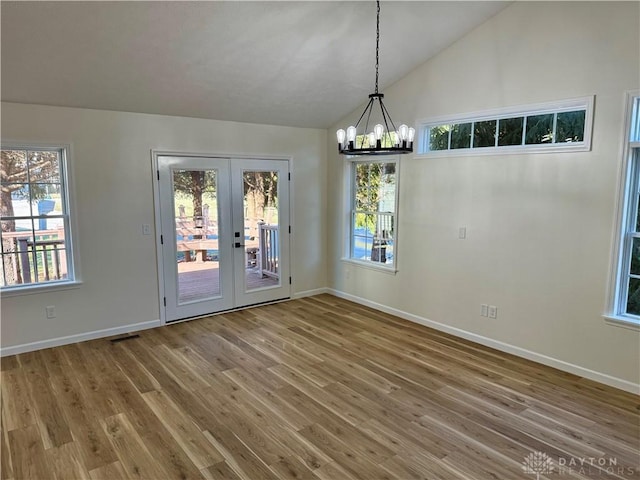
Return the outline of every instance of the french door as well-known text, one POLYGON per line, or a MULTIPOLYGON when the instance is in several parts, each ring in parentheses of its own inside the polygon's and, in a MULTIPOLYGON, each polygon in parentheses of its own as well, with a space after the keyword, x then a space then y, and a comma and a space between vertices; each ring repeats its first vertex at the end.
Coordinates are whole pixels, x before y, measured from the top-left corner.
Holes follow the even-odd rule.
POLYGON ((167 322, 183 319, 286 298, 290 297, 289 256, 289 201, 288 160, 264 160, 158 155, 157 160, 159 217, 160 221, 163 280, 163 305, 167 322))

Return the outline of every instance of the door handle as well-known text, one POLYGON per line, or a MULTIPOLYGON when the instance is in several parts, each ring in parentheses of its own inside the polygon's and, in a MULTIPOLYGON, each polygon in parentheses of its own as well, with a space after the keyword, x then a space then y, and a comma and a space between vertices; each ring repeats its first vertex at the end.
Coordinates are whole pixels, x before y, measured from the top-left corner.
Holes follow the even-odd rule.
POLYGON ((235 248, 240 248, 245 246, 246 245, 239 243, 241 242, 235 242, 235 248))

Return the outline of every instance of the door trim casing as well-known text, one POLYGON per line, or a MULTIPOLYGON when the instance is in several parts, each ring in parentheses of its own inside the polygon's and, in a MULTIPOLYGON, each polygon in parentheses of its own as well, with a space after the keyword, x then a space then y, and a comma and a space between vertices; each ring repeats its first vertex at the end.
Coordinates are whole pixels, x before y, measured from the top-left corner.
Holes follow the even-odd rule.
MULTIPOLYGON (((289 183, 289 222, 292 228, 289 237, 289 255, 290 274, 292 281, 289 292, 294 292, 294 283, 295 279, 291 258, 294 242, 294 212, 291 206, 295 204, 293 183, 294 173, 294 165, 293 158, 289 155, 259 154, 226 153, 216 152, 197 152, 151 149, 151 177, 153 190, 155 246, 158 299, 160 325, 167 325, 164 299, 166 295, 165 288, 164 267, 163 263, 161 237, 162 231, 158 174, 158 157, 165 156, 170 156, 214 158, 241 159, 268 160, 280 160, 288 162, 290 176, 289 183)), ((257 305, 250 305, 243 307, 236 308, 227 311, 233 311, 251 308, 257 305)), ((170 322, 172 324, 193 319, 188 318, 170 322)), ((209 315, 212 315, 226 312, 216 312, 209 315)), ((275 303, 284 300, 274 300, 275 303)), ((290 293, 290 299, 294 295, 290 293)), ((265 302, 268 304, 273 302, 265 302)))

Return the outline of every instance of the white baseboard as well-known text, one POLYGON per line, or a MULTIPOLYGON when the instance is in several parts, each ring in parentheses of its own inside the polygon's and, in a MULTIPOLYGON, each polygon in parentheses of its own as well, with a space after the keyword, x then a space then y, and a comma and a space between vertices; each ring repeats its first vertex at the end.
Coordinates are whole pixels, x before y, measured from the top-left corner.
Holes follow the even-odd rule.
POLYGON ((8 347, 0 348, 0 356, 6 356, 29 352, 54 347, 90 340, 129 333, 157 327, 162 325, 160 320, 154 320, 94 331, 40 341, 8 347))
POLYGON ((511 354, 601 383, 635 394, 640 394, 640 385, 632 382, 586 368, 515 346, 454 327, 434 321, 400 310, 340 291, 326 288, 326 292, 336 296, 404 319, 419 324, 462 338, 511 354))
POLYGON ((297 299, 301 298, 333 292, 331 289, 327 288, 318 288, 316 289, 308 290, 295 293, 292 295, 292 299, 297 299))

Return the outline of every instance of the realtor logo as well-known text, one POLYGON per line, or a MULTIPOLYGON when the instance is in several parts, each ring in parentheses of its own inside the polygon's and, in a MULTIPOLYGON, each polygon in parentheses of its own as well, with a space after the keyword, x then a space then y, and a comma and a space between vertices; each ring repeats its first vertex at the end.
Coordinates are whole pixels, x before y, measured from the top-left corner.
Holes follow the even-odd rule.
POLYGON ((524 459, 522 468, 526 474, 536 474, 536 480, 540 480, 540 474, 548 474, 552 473, 554 469, 551 458, 546 453, 540 452, 532 452, 524 459))

